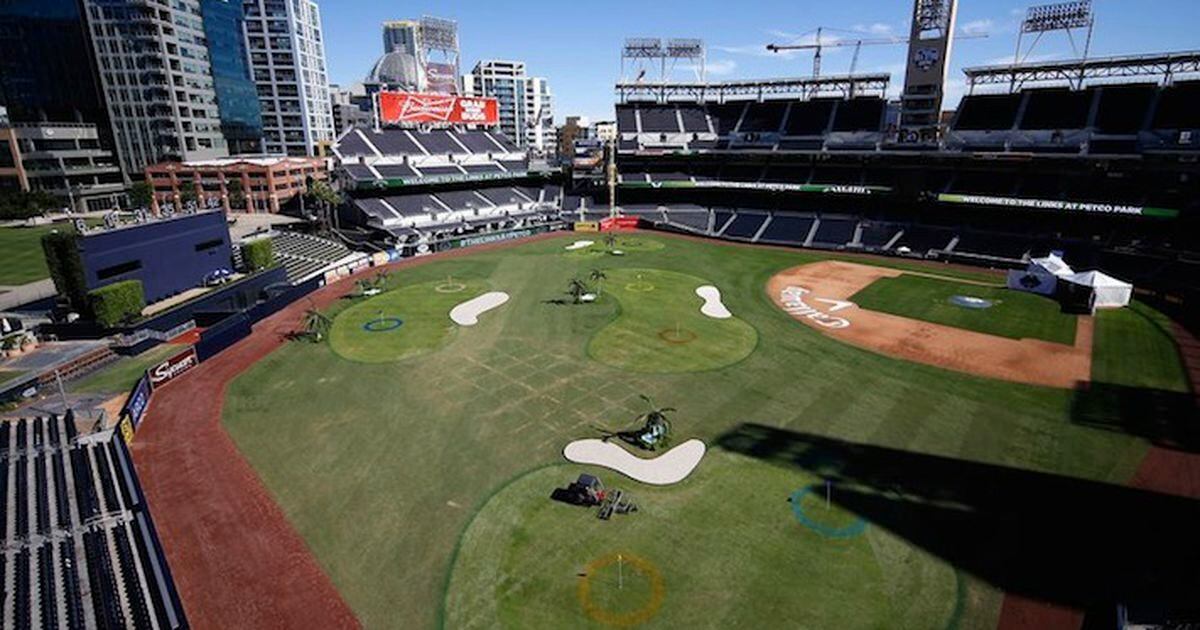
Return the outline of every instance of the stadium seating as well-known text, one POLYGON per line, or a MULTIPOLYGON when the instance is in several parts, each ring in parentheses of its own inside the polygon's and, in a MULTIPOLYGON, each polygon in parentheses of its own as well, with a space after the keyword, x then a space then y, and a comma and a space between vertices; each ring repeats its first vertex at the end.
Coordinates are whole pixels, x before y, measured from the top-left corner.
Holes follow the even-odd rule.
POLYGON ((0 509, 5 553, 0 554, 0 584, 5 585, 4 613, 15 628, 123 628, 183 628, 187 624, 145 504, 133 476, 135 472, 124 444, 111 431, 85 436, 76 434, 73 415, 5 421, 0 427, 0 509), (10 506, 13 528, 7 528, 10 506))
POLYGON ((641 106, 639 112, 642 133, 681 133, 682 131, 675 108, 668 106, 641 106))
POLYGON ((816 99, 809 101, 798 101, 792 102, 784 130, 784 135, 795 136, 806 136, 823 135, 829 127, 830 121, 836 101, 832 99, 816 99))
POLYGON ((1014 127, 1022 99, 1022 94, 989 94, 987 95, 969 95, 964 97, 958 110, 953 125, 954 130, 971 131, 1008 131, 1014 127))
POLYGON ((747 109, 739 131, 743 133, 761 132, 766 133, 776 133, 780 131, 783 125, 784 118, 789 106, 789 101, 769 101, 760 103, 750 103, 747 109))
POLYGON ((823 246, 839 248, 847 245, 853 240, 860 219, 854 217, 822 216, 812 239, 811 246, 823 246))
POLYGON ((284 266, 289 282, 297 283, 324 272, 329 269, 364 256, 354 252, 343 244, 315 236, 293 232, 274 232, 270 236, 274 248, 276 260, 284 266))
POLYGON ((1099 104, 1094 127, 1100 134, 1136 134, 1146 126, 1148 114, 1154 101, 1156 86, 1143 84, 1117 85, 1099 88, 1099 104))
POLYGON ((765 213, 747 212, 739 211, 734 218, 724 230, 723 235, 725 237, 740 240, 750 240, 754 238, 768 217, 765 213))
POLYGON ((683 124, 683 131, 689 133, 708 133, 712 132, 707 115, 703 107, 697 104, 685 105, 678 106, 680 117, 683 124))
POLYGON ((847 132, 864 131, 882 131, 885 103, 883 99, 871 97, 862 97, 838 102, 833 123, 833 131, 847 132))
POLYGON ((727 136, 734 132, 747 106, 747 103, 735 102, 737 103, 713 104, 708 106, 709 115, 713 119, 716 132, 719 136, 727 136))
POLYGON ((815 221, 815 217, 811 216, 775 212, 770 222, 759 237, 759 242, 795 245, 801 245, 805 243, 815 221))

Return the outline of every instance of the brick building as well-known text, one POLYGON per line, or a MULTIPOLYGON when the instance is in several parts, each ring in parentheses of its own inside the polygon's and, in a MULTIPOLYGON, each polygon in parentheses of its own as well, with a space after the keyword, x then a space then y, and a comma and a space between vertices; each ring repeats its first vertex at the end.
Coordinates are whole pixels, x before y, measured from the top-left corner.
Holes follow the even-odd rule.
POLYGON ((150 166, 145 169, 146 180, 153 189, 152 211, 159 213, 170 204, 177 209, 182 207, 181 191, 190 186, 195 192, 196 205, 200 208, 221 208, 228 212, 279 212, 282 206, 305 191, 309 180, 327 180, 328 174, 325 161, 319 158, 277 156, 239 157, 178 163, 170 162, 150 166))

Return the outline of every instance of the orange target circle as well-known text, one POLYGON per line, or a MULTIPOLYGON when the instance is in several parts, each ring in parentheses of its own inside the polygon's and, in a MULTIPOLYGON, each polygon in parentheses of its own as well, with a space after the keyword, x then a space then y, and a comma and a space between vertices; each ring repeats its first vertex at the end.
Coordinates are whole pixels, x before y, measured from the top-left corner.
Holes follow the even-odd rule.
POLYGON ((616 627, 632 627, 646 622, 656 615, 665 597, 665 585, 661 574, 653 564, 641 557, 626 553, 613 553, 596 559, 586 566, 579 581, 577 594, 584 612, 592 619, 603 624, 616 627), (646 604, 639 609, 619 613, 603 608, 592 599, 592 578, 595 573, 619 562, 626 569, 642 575, 649 581, 650 594, 646 604))

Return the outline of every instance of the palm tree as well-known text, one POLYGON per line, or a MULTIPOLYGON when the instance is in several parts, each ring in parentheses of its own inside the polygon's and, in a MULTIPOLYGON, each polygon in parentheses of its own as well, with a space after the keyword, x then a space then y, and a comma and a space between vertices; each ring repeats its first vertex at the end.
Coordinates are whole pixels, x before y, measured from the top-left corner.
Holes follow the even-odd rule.
POLYGON ((650 410, 638 416, 637 420, 643 422, 642 434, 657 438, 649 444, 650 451, 660 447, 665 447, 669 445, 671 424, 666 414, 678 411, 672 407, 657 407, 652 399, 643 393, 639 396, 650 406, 650 410))
POLYGON ((616 246, 617 239, 616 235, 610 232, 605 235, 604 240, 606 248, 611 252, 616 246))
POLYGON ((567 292, 572 297, 574 305, 582 303, 584 295, 588 293, 588 287, 578 277, 570 279, 567 292))
POLYGON ((389 276, 389 272, 383 270, 376 273, 371 282, 372 287, 382 290, 386 287, 389 276))
POLYGON ((305 311, 303 323, 306 335, 315 342, 320 342, 331 327, 332 321, 328 316, 315 309, 309 309, 305 311))
POLYGON ((592 269, 589 275, 590 280, 597 283, 597 294, 598 296, 602 295, 602 290, 603 282, 607 277, 603 270, 597 269, 592 269))

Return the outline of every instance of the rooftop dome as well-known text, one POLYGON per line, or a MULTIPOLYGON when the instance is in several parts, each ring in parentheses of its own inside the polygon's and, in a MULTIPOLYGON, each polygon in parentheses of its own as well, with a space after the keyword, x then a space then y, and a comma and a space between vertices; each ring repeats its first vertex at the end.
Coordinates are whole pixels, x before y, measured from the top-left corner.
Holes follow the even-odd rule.
POLYGON ((414 90, 418 88, 420 75, 418 62, 414 56, 401 51, 394 51, 385 54, 379 58, 372 68, 368 76, 368 82, 385 84, 396 89, 409 90, 414 90))

